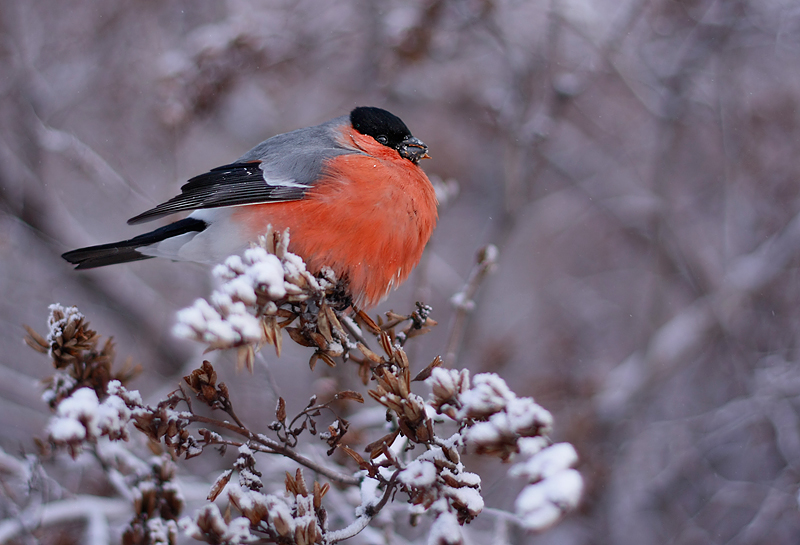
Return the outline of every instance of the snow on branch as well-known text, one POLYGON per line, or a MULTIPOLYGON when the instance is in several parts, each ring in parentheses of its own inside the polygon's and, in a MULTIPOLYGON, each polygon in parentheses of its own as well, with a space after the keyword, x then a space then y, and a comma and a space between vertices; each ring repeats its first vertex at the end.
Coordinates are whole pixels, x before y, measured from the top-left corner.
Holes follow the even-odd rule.
POLYGON ((367 530, 380 512, 432 520, 426 542, 434 544, 465 543, 462 528, 485 510, 480 476, 466 467, 462 456, 467 453, 514 463, 508 476, 524 484, 512 512, 503 516, 525 530, 541 530, 555 523, 579 502, 583 485, 574 448, 567 443, 551 444, 552 415, 531 398, 517 396, 499 375, 444 368, 438 356, 414 376, 404 343, 434 327, 430 307, 420 303, 408 316, 390 312, 376 320, 352 307, 348 295, 329 269, 316 276, 309 273, 301 259, 287 250, 289 235, 270 232, 241 257, 231 257, 213 271, 221 283, 211 296, 178 313, 175 334, 203 343, 208 350, 236 349, 239 363, 252 370, 254 354, 267 343, 280 353, 284 329, 291 341, 311 349, 309 364, 353 364, 367 391, 341 391, 323 403, 314 397, 295 415, 288 414, 286 400, 279 398, 272 423, 256 430, 236 414, 233 396, 208 360, 184 378, 184 384, 153 406, 127 387, 131 372, 113 373, 113 349, 109 341, 100 349, 97 336, 77 309, 51 306, 50 331, 46 339, 29 330, 28 344, 51 357, 58 374, 48 382, 45 398, 55 412, 46 429, 50 449, 66 449, 73 455, 109 442, 128 441, 135 432, 164 449, 174 461, 233 448, 239 454, 208 488, 207 501, 197 512, 178 521, 184 502, 174 483, 175 466, 164 457, 126 474, 135 513, 124 543, 174 543, 179 528, 190 537, 214 544, 262 543, 301 544, 342 542, 367 530), (386 426, 378 433, 368 428, 349 435, 352 423, 340 413, 350 407, 351 420, 361 404, 386 412, 386 426), (279 457, 295 467, 278 477, 285 465, 261 462, 265 454, 279 457), (274 493, 274 484, 282 479, 285 493, 274 493), (359 446, 358 438, 372 434, 372 442, 359 446), (213 412, 195 410, 197 401, 213 412), (308 481, 303 470, 311 471, 316 478, 308 481))

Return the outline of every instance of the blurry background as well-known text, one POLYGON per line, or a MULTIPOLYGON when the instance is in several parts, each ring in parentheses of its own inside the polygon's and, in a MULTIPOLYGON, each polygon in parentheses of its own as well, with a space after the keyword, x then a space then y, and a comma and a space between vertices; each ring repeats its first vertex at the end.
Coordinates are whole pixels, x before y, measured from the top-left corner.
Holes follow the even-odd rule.
MULTIPOLYGON (((501 248, 499 270, 483 284, 456 365, 500 373, 520 395, 531 395, 556 415, 556 438, 576 444, 587 488, 582 507, 561 525, 539 536, 513 536, 518 543, 600 544, 797 543, 800 539, 797 495, 800 476, 800 374, 797 343, 800 316, 800 7, 795 0, 411 0, 390 3, 361 0, 60 2, 52 0, 0 1, 0 446, 12 453, 30 452, 48 417, 38 381, 51 373, 46 358, 24 347, 22 323, 45 333, 48 303, 77 304, 100 333, 116 337, 120 359, 129 356, 146 370, 132 386, 156 400, 202 359, 195 346, 171 338, 174 313, 211 289, 206 268, 154 260, 76 273, 58 255, 71 248, 128 238, 142 232, 124 220, 176 194, 185 179, 233 159, 268 136, 331 119, 358 105, 379 105, 399 115, 430 148, 433 159, 422 164, 431 177, 457 181, 461 192, 442 206, 439 226, 418 273, 380 308, 408 312, 419 298, 433 305, 440 327, 410 349, 419 368, 444 349, 453 312, 447 300, 465 281, 478 248, 491 241, 501 248)), ((309 394, 353 381, 354 368, 308 371, 305 351, 279 359, 265 348, 268 366, 237 376, 229 357, 217 368, 255 428, 271 419, 276 391, 300 408, 309 394)), ((496 467, 483 482, 489 504, 509 508, 513 498, 499 479, 506 468, 496 467)))

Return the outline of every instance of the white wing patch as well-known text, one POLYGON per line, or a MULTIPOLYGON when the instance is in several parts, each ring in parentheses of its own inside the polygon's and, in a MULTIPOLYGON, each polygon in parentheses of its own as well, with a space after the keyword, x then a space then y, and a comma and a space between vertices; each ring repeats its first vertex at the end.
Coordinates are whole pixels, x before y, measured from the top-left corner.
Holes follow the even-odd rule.
POLYGON ((312 186, 309 184, 305 184, 299 183, 294 180, 288 179, 280 179, 282 180, 266 178, 266 175, 264 179, 268 186, 275 187, 281 187, 302 188, 304 189, 312 186))

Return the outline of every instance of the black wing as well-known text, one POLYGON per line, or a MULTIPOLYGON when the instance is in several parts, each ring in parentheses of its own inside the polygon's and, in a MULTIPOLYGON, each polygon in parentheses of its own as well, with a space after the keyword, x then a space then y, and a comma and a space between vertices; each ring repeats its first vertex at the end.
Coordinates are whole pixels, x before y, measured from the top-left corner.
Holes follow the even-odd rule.
POLYGON ((129 220, 127 224, 138 224, 181 211, 237 205, 298 200, 303 197, 308 185, 297 183, 293 180, 276 180, 270 184, 265 178, 264 172, 260 167, 260 161, 242 163, 235 163, 219 167, 191 179, 181 187, 181 194, 129 220))

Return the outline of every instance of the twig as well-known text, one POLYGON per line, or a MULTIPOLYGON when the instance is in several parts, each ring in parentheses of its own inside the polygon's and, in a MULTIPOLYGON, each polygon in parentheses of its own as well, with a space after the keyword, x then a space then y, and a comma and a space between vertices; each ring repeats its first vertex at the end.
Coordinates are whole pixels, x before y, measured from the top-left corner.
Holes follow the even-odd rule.
POLYGON ((70 132, 61 130, 46 124, 37 112, 33 112, 36 123, 35 128, 39 141, 43 148, 52 153, 61 155, 77 165, 94 180, 98 182, 95 187, 105 191, 109 181, 113 182, 125 188, 131 193, 137 196, 140 200, 148 205, 155 204, 154 199, 146 194, 130 180, 127 179, 121 174, 96 151, 89 145, 70 132))
POLYGON ((200 415, 193 415, 187 419, 191 422, 197 422, 222 427, 240 435, 242 435, 248 438, 252 438, 253 434, 245 427, 232 424, 230 422, 214 419, 200 415))
MULTIPOLYGON (((271 449, 273 453, 283 455, 312 470, 327 477, 327 478, 345 485, 358 485, 361 480, 359 477, 343 474, 323 466, 304 456, 288 448, 284 447, 262 435, 257 435, 253 440, 261 443, 271 449)), ((258 449, 257 445, 252 445, 258 449)))
MULTIPOLYGON (((36 515, 40 526, 48 526, 78 519, 84 519, 97 523, 97 516, 105 519, 124 516, 130 514, 131 508, 128 501, 102 498, 91 496, 81 495, 71 499, 48 503, 42 506, 36 515)), ((7 543, 27 528, 22 520, 6 520, 0 521, 0 543, 7 543)))
POLYGON ((238 417, 235 413, 231 403, 228 398, 226 405, 223 409, 235 422, 239 426, 243 428, 247 428, 238 417))
POLYGON ((451 302, 456 308, 445 351, 444 365, 451 368, 455 362, 461 341, 466 325, 468 315, 474 307, 474 297, 480 285, 486 276, 494 270, 498 257, 498 248, 490 243, 479 251, 476 264, 471 271, 467 281, 461 291, 457 293, 451 298, 451 302))
POLYGON ((725 327, 747 299, 772 282, 797 255, 800 244, 800 214, 797 214, 782 231, 773 235, 752 252, 734 259, 726 271, 723 284, 715 291, 696 300, 671 318, 653 333, 643 349, 632 354, 611 371, 604 385, 595 396, 599 414, 607 418, 618 418, 625 413, 631 400, 665 377, 670 375, 688 361, 687 355, 698 350, 711 332, 717 327, 725 327))
POLYGON ((370 346, 366 338, 364 337, 356 323, 348 316, 342 316, 341 322, 348 331, 356 340, 368 347, 370 346))
POLYGON ((393 474, 389 481, 387 482, 386 489, 380 501, 373 506, 367 506, 365 510, 365 514, 360 516, 347 527, 328 533, 327 538, 327 543, 331 544, 340 542, 355 536, 363 530, 382 509, 386 504, 394 491, 397 478, 401 470, 397 469, 393 474))
POLYGON ((246 427, 242 427, 223 421, 213 419, 199 415, 192 415, 188 421, 207 424, 221 427, 245 437, 251 441, 259 443, 269 450, 265 450, 257 447, 257 445, 253 445, 256 449, 262 452, 283 455, 312 470, 327 477, 332 480, 347 485, 356 485, 360 482, 359 478, 339 473, 331 469, 327 468, 300 454, 261 434, 255 434, 249 431, 246 427))

